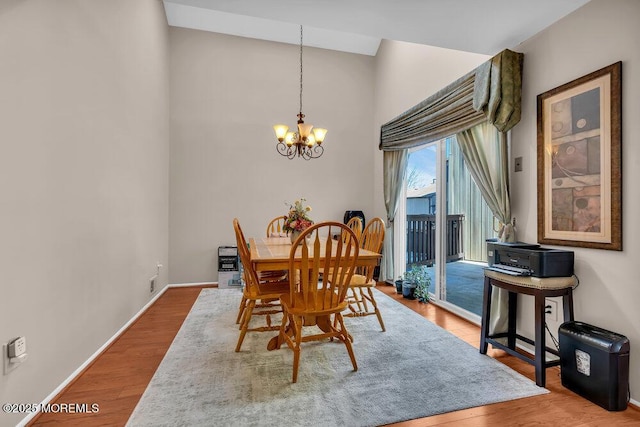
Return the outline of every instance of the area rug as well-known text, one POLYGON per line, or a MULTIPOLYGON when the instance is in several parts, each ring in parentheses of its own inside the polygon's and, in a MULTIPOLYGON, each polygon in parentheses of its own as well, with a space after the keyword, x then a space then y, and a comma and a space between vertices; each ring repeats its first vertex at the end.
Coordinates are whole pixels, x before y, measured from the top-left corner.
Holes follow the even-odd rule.
POLYGON ((374 426, 547 393, 532 381, 486 355, 379 291, 375 291, 387 330, 382 333, 375 316, 344 319, 354 339, 353 345, 359 370, 354 373, 344 344, 336 342, 309 342, 302 348, 298 383, 292 384, 292 352, 285 346, 278 350, 266 351, 267 342, 276 332, 248 333, 240 353, 234 352, 239 330, 235 322, 241 291, 237 289, 203 289, 129 420, 128 426, 374 426))

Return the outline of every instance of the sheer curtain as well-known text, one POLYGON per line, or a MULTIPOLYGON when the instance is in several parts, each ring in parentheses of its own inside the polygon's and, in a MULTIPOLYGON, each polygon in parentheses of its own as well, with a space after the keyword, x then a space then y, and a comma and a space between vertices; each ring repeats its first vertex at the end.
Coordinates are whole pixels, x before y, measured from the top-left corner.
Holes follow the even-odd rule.
POLYGON ((487 121, 472 128, 459 132, 456 137, 467 167, 488 206, 492 210, 494 217, 500 221, 499 237, 501 241, 516 241, 512 226, 508 177, 508 154, 506 134, 499 131, 487 121))
MULTIPOLYGON (((487 204, 493 212, 494 217, 500 221, 499 237, 500 241, 512 242, 516 240, 515 231, 512 224, 509 194, 508 169, 508 153, 506 135, 487 121, 470 129, 462 131, 455 136, 460 147, 467 167, 487 204)), ((489 333, 506 332, 508 328, 508 291, 494 287, 491 299, 491 311, 489 333)))
POLYGON ((387 213, 387 219, 385 237, 383 249, 384 256, 381 268, 381 277, 385 280, 391 280, 395 277, 394 264, 394 252, 393 248, 394 236, 394 223, 403 183, 406 170, 406 165, 408 157, 408 150, 400 150, 398 151, 385 151, 383 154, 384 196, 385 206, 387 213))

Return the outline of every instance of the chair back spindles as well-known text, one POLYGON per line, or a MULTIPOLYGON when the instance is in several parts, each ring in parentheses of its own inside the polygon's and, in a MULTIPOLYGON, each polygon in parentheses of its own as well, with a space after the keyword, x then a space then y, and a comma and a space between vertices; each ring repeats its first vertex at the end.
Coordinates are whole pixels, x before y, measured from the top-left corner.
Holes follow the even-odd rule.
POLYGON ((234 230, 236 237, 236 241, 238 248, 238 252, 240 256, 240 260, 243 266, 243 270, 245 278, 245 285, 251 287, 258 286, 258 279, 255 270, 251 266, 250 261, 250 257, 246 240, 238 219, 234 218, 233 222, 234 230))
POLYGON ((361 237, 361 241, 360 248, 369 250, 375 252, 380 253, 382 249, 382 245, 384 240, 385 230, 385 226, 383 220, 379 218, 373 218, 369 223, 363 232, 361 237))
MULTIPOLYGON (((347 227, 353 231, 358 241, 361 237, 363 229, 363 225, 362 220, 360 217, 353 217, 346 223, 347 227)), ((346 238, 346 234, 343 233, 342 238, 346 238)))
POLYGON ((284 224, 286 220, 286 216, 279 216, 272 219, 269 223, 267 227, 266 233, 266 237, 281 237, 286 236, 284 229, 284 224))
POLYGON ((297 301, 303 301, 305 306, 315 303, 320 310, 329 309, 344 301, 348 287, 348 283, 355 269, 355 263, 359 252, 358 241, 353 231, 343 224, 335 222, 325 222, 314 225, 303 232, 292 246, 290 257, 290 271, 296 271, 295 275, 290 273, 290 294, 292 307, 295 307, 297 301), (331 238, 334 228, 339 228, 342 234, 348 238, 335 240, 331 238), (298 268, 294 261, 297 250, 301 250, 301 260, 298 268), (328 274, 321 274, 321 272, 328 272, 328 274), (298 294, 298 299, 294 298, 298 294))
MULTIPOLYGON (((360 239, 360 248, 381 254, 383 245, 385 233, 385 225, 383 220, 379 218, 373 218, 367 225, 360 239)), ((358 273, 367 277, 367 280, 371 280, 373 276, 374 268, 373 266, 360 268, 358 273)))

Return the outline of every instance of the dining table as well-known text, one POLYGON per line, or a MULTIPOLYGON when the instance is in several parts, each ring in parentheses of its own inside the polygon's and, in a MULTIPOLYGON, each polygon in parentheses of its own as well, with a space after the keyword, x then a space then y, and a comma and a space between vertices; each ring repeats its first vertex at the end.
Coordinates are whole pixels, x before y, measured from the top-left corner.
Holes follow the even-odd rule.
MULTIPOLYGON (((250 238, 249 242, 251 263, 256 271, 270 271, 287 270, 289 267, 289 260, 292 243, 289 237, 263 237, 261 238, 250 238)), ((382 254, 361 248, 356 262, 356 266, 377 266, 382 254)), ((301 259, 301 246, 296 249, 296 257, 293 261, 301 259)), ((325 249, 325 240, 321 238, 321 254, 324 255, 325 249)), ((313 247, 309 244, 310 254, 313 254, 313 247)), ((334 245, 332 250, 336 251, 337 245, 334 245)), ((321 260, 325 257, 321 256, 321 260)))
MULTIPOLYGON (((264 237, 260 238, 249 238, 250 259, 253 267, 256 271, 271 271, 288 270, 292 243, 290 237, 264 237)), ((356 266, 377 266, 381 257, 380 253, 375 252, 360 248, 358 257, 356 261, 356 266)), ((329 330, 331 319, 325 315, 314 320, 319 328, 326 331, 329 330)), ((281 337, 277 336, 271 339, 267 346, 267 350, 273 350, 279 348, 282 343, 281 337)), ((325 239, 321 239, 321 261, 324 257, 325 249, 325 239)), ((301 247, 297 247, 294 262, 301 259, 301 247)), ((309 245, 310 253, 312 257, 313 245, 309 245)), ((337 245, 332 246, 333 251, 337 250, 337 245)))

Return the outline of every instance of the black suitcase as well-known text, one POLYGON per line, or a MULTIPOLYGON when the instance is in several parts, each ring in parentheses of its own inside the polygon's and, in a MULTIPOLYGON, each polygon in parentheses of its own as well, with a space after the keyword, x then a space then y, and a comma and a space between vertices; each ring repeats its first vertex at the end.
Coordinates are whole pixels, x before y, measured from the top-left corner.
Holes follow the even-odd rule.
POLYGON ((570 321, 562 324, 559 328, 559 339, 562 385, 606 409, 610 411, 620 411, 626 409, 629 398, 629 360, 630 344, 628 339, 624 336, 604 329, 581 322, 570 321))

